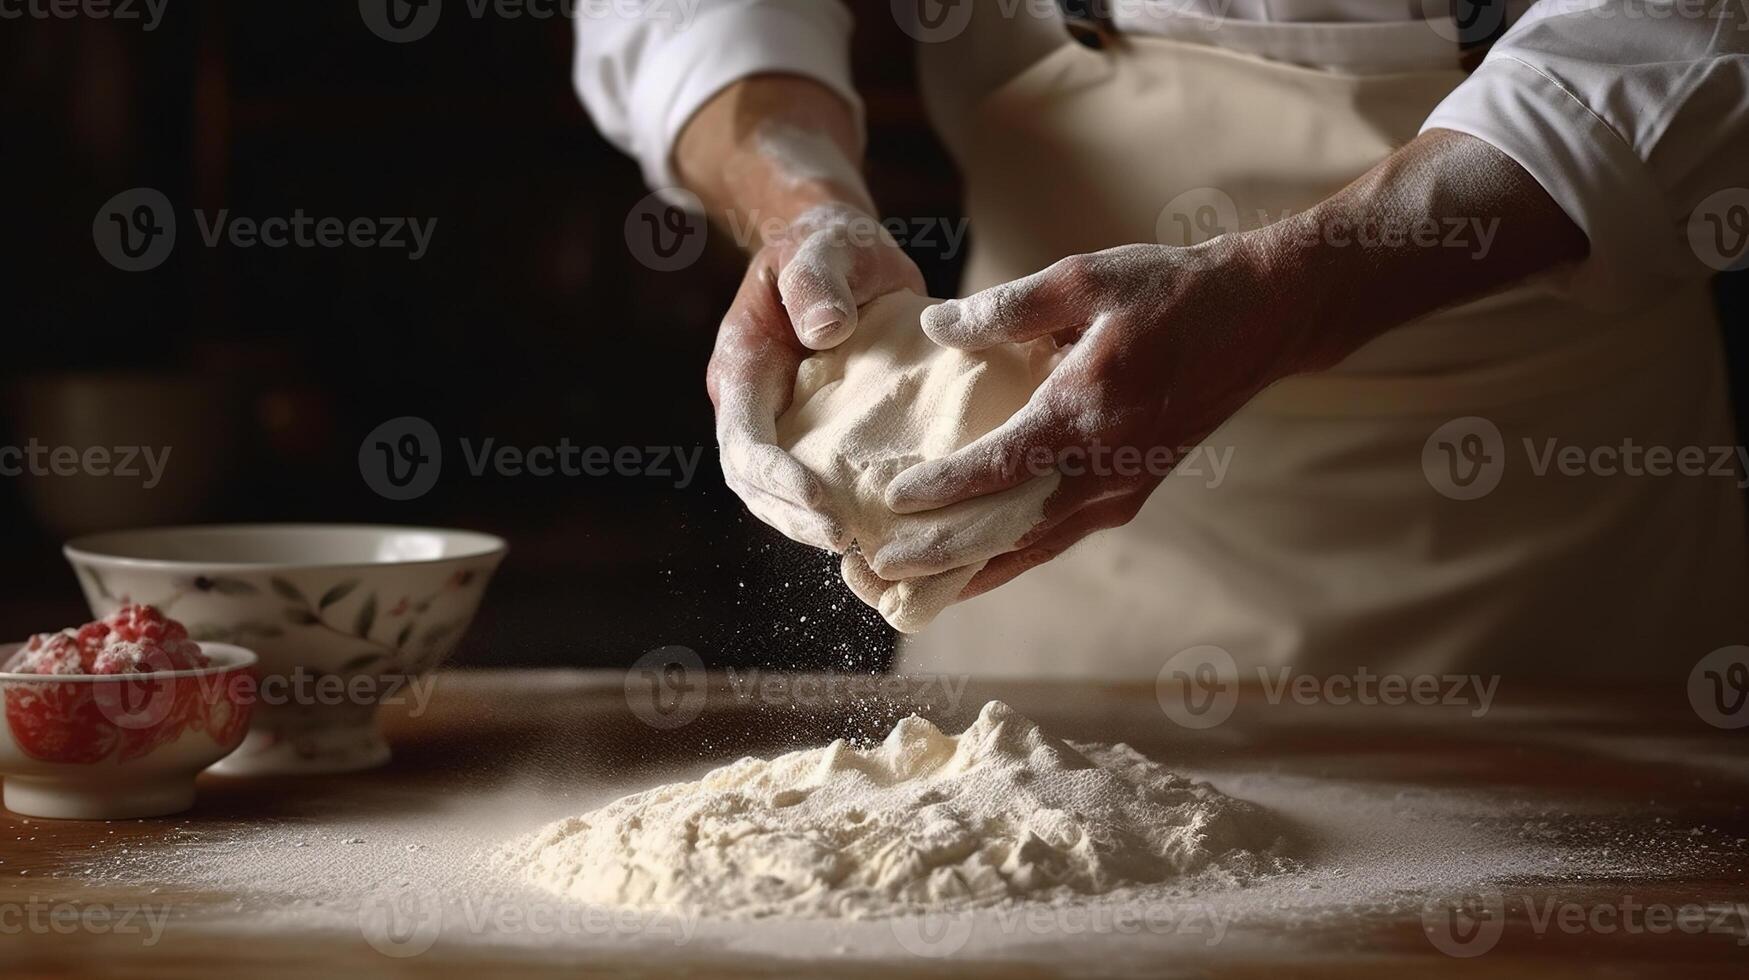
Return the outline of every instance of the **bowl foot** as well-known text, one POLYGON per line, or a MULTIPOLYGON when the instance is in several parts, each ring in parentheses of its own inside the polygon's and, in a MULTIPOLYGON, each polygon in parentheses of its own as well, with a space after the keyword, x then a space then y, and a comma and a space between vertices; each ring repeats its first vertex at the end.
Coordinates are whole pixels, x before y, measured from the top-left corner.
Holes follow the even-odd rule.
POLYGON ((252 728, 239 748, 208 771, 225 776, 253 776, 275 774, 333 774, 369 770, 385 765, 391 757, 389 746, 377 730, 373 718, 367 715, 362 723, 332 727, 300 728, 252 728))
POLYGON ((7 809, 22 816, 56 819, 91 820, 129 819, 164 816, 185 811, 193 806, 196 793, 193 775, 140 784, 100 782, 76 782, 15 776, 5 776, 3 799, 7 809))

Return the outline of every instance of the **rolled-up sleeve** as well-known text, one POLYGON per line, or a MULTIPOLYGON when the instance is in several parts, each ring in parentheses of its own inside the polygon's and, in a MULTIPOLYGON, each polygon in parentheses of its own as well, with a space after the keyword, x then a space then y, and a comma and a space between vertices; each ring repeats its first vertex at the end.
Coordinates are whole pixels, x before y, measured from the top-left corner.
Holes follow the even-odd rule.
POLYGON ((1590 238, 1590 257, 1563 277, 1572 299, 1592 307, 1617 308, 1647 301, 1682 281, 1710 274, 1719 264, 1690 243, 1689 227, 1698 207, 1736 188, 1749 188, 1749 21, 1741 4, 1702 0, 1541 0, 1498 41, 1479 68, 1434 111, 1422 128, 1455 130, 1486 140, 1524 166, 1590 238))
POLYGON ((732 82, 757 74, 780 73, 809 77, 833 89, 851 106, 860 128, 862 107, 852 84, 848 42, 852 27, 851 13, 837 0, 635 0, 621 1, 609 17, 576 17, 575 86, 587 110, 605 136, 638 160, 651 187, 664 190, 678 184, 672 166, 672 149, 683 127, 705 102, 732 82))

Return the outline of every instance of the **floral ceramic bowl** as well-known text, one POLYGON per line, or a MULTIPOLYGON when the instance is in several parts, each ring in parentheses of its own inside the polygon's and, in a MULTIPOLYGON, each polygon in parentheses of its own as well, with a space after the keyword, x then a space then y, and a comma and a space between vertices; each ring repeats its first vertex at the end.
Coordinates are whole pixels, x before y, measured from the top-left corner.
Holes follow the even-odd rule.
MULTIPOLYGON (((27 816, 68 819, 115 819, 160 816, 188 809, 195 799, 195 776, 243 743, 254 703, 256 654, 234 645, 210 643, 200 645, 211 664, 202 669, 104 675, 47 675, 0 672, 0 696, 6 720, 0 731, 0 773, 4 774, 4 804, 13 812, 27 816)), ((0 646, 1 664, 21 645, 0 646)))
POLYGON ((187 625, 192 639, 242 644, 260 654, 258 703, 247 741, 217 769, 228 774, 345 772, 377 767, 389 759, 389 751, 374 722, 380 704, 422 704, 430 686, 419 681, 450 654, 474 617, 487 584, 508 549, 500 537, 466 531, 362 525, 228 525, 119 531, 78 538, 64 548, 94 613, 103 617, 125 602, 148 603, 187 625))

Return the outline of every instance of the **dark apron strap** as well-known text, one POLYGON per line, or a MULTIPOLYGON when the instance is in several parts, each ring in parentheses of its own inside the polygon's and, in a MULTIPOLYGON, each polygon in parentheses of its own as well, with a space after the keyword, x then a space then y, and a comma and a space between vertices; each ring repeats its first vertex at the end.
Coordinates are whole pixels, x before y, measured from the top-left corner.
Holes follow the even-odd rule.
MULTIPOLYGON (((1453 17, 1459 32, 1459 63, 1465 72, 1473 72, 1491 47, 1506 30, 1506 0, 1453 0, 1453 17)), ((1099 49, 1107 47, 1117 36, 1112 10, 1112 0, 1056 0, 1064 13, 1067 28, 1076 41, 1089 47, 1099 49)))

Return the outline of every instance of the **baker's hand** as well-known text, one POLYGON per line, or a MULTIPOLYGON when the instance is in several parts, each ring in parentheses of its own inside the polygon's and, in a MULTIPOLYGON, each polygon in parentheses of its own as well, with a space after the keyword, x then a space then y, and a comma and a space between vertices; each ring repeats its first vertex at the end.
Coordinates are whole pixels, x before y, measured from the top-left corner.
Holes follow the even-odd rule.
POLYGON ((925 292, 920 272, 873 217, 851 205, 831 204, 811 208, 791 225, 766 232, 766 243, 756 252, 736 298, 721 325, 707 372, 707 386, 716 409, 717 431, 726 482, 756 516, 793 539, 840 553, 850 545, 842 516, 831 513, 820 481, 776 444, 776 419, 790 406, 799 362, 811 352, 836 346, 853 333, 859 306, 899 289, 925 292))
MULTIPOLYGON (((1345 188, 1307 211, 1256 230, 1225 235, 1189 249, 1142 244, 1068 259, 1039 274, 924 312, 924 329, 940 344, 968 349, 1050 335, 1073 346, 1020 414, 956 454, 907 469, 889 485, 888 504, 901 513, 929 509, 1014 486, 1043 469, 1066 471, 1039 524, 970 581, 964 596, 986 591, 1055 556, 1094 530, 1126 523, 1164 476, 1154 466, 1122 467, 1116 454, 1179 449, 1197 444, 1254 395, 1281 377, 1330 368, 1375 336, 1438 309, 1494 292, 1587 254, 1587 237, 1541 185, 1512 158, 1475 136, 1435 129, 1423 133, 1345 188), (1455 220, 1494 225, 1491 248, 1444 248, 1439 232, 1455 220)), ((958 559, 962 566, 991 553, 992 542, 965 534, 930 554, 879 554, 870 563, 883 579, 929 574, 958 559)))
POLYGON ((990 557, 963 595, 976 596, 1057 555, 1088 534, 1130 521, 1184 449, 1197 444, 1239 407, 1294 366, 1264 278, 1244 251, 1216 241, 1189 249, 1140 244, 1064 259, 1040 273, 925 310, 922 328, 938 345, 969 350, 1051 336, 1068 351, 1023 409, 1003 425, 950 456, 917 464, 892 480, 886 502, 898 513, 915 513, 1006 490, 1057 472, 1063 475, 1038 524, 1017 542, 986 541, 974 533, 951 540, 896 541, 869 560, 882 580, 932 575, 990 557))

